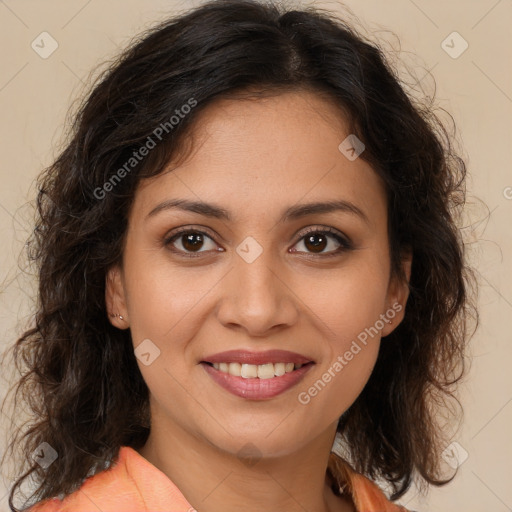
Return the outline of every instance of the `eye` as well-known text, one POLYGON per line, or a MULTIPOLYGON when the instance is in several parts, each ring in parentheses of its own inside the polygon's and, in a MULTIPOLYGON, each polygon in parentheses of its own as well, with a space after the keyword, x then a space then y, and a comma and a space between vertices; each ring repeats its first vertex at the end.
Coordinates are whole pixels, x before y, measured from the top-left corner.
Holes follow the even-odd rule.
POLYGON ((294 250, 291 252, 304 252, 315 255, 324 256, 335 256, 343 251, 350 250, 352 246, 351 242, 337 231, 332 228, 320 229, 316 228, 312 228, 303 233, 297 245, 301 244, 307 250, 294 250), (327 250, 324 254, 324 249, 329 248, 332 250, 327 250), (328 242, 330 238, 331 243, 328 242))
MULTIPOLYGON (((311 228, 304 233, 295 245, 302 244, 305 250, 292 249, 292 253, 304 252, 309 255, 324 257, 335 256, 344 251, 352 249, 352 243, 338 231, 331 228, 311 228)), ((202 253, 214 250, 220 252, 225 251, 216 245, 212 237, 207 233, 199 229, 187 228, 183 228, 173 233, 164 240, 164 245, 173 252, 186 257, 194 257, 198 256, 202 253)))
POLYGON ((169 247, 171 251, 190 257, 194 257, 196 253, 206 252, 210 250, 217 250, 222 251, 222 249, 215 249, 217 247, 210 236, 205 232, 197 229, 183 228, 165 239, 164 245, 169 247), (207 239, 211 242, 210 247, 208 247, 207 239))

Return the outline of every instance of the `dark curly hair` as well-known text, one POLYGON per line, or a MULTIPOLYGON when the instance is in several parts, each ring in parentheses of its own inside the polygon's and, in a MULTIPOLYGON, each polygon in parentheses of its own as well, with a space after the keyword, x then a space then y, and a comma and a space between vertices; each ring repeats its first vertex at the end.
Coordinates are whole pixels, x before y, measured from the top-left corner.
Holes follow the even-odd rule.
MULTIPOLYGON (((37 222, 27 244, 28 259, 36 264, 39 288, 34 323, 11 347, 20 377, 16 383, 15 406, 20 391, 32 415, 10 440, 9 449, 20 446, 25 464, 8 497, 12 512, 15 492, 29 476, 38 484, 33 494, 38 501, 72 493, 90 476, 105 469, 117 459, 120 446, 142 447, 150 429, 148 389, 137 366, 129 331, 117 329, 109 322, 105 298, 105 278, 110 267, 121 261, 129 211, 139 180, 159 174, 170 160, 183 153, 198 114, 215 99, 271 94, 306 89, 329 97, 346 112, 349 128, 367 146, 362 156, 384 180, 387 196, 392 274, 403 280, 401 252, 408 247, 414 253, 405 318, 381 346, 373 373, 358 398, 339 420, 338 429, 353 468, 371 478, 383 478, 393 486, 392 501, 406 493, 417 472, 428 484, 443 485, 452 480, 442 480, 440 454, 445 446, 439 416, 453 398, 459 406, 454 386, 467 371, 465 349, 469 334, 469 318, 479 321, 474 298, 469 292, 473 271, 464 261, 464 245, 457 222, 465 201, 465 163, 455 152, 452 137, 430 102, 411 98, 379 44, 373 43, 332 13, 312 7, 296 10, 249 0, 215 0, 164 22, 144 33, 97 77, 93 88, 77 109, 67 141, 56 161, 38 177, 37 222), (47 471, 32 460, 31 453, 45 441, 60 455, 47 471), (120 170, 159 128, 159 141, 153 149, 122 174, 120 170), (171 120, 186 105, 194 105, 175 125, 171 120)), ((340 483, 343 475, 336 458, 342 455, 331 455, 328 472, 340 483)))

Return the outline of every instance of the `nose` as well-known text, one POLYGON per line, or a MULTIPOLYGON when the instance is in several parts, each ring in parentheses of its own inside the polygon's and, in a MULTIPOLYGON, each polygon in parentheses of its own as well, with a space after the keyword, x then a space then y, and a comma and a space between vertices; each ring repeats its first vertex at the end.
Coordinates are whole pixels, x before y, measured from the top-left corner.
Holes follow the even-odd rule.
POLYGON ((217 309, 217 318, 226 328, 237 329, 252 337, 262 337, 267 336, 272 332, 292 326, 299 319, 300 301, 296 291, 291 288, 286 278, 286 271, 276 259, 271 257, 270 250, 264 250, 254 261, 248 262, 238 255, 234 256, 234 266, 223 280, 221 297, 217 309))

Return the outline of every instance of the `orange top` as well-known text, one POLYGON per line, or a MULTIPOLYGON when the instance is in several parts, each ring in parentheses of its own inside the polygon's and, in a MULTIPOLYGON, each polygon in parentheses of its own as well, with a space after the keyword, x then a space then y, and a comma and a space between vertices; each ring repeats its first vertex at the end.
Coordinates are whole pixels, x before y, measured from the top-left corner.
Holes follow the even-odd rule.
MULTIPOLYGON (((28 512, 191 512, 195 511, 177 487, 167 476, 131 447, 125 446, 120 448, 118 461, 109 468, 86 479, 79 489, 61 500, 57 498, 50 499, 37 503, 28 512)), ((349 487, 357 512, 408 512, 404 508, 389 501, 377 485, 364 476, 353 471, 349 470, 350 483, 349 487)))

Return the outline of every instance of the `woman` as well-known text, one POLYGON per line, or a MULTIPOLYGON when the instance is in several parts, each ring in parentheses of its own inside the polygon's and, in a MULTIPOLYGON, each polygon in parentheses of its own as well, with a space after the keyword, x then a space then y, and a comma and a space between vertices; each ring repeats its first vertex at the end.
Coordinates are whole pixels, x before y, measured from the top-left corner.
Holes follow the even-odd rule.
POLYGON ((78 114, 68 146, 40 179, 39 215, 30 254, 40 267, 39 307, 35 326, 16 341, 15 356, 30 366, 19 382, 37 420, 26 433, 24 449, 30 467, 17 483, 30 474, 38 479, 33 511, 138 510, 231 510, 400 511, 396 503, 418 474, 423 484, 444 485, 439 460, 446 444, 435 418, 463 373, 467 312, 473 305, 467 293, 467 268, 455 219, 456 207, 463 204, 465 167, 432 111, 413 105, 378 49, 335 16, 315 10, 294 11, 250 1, 215 1, 161 24, 135 43, 101 77, 78 114), (373 479, 386 480, 394 490, 389 498, 373 479))

